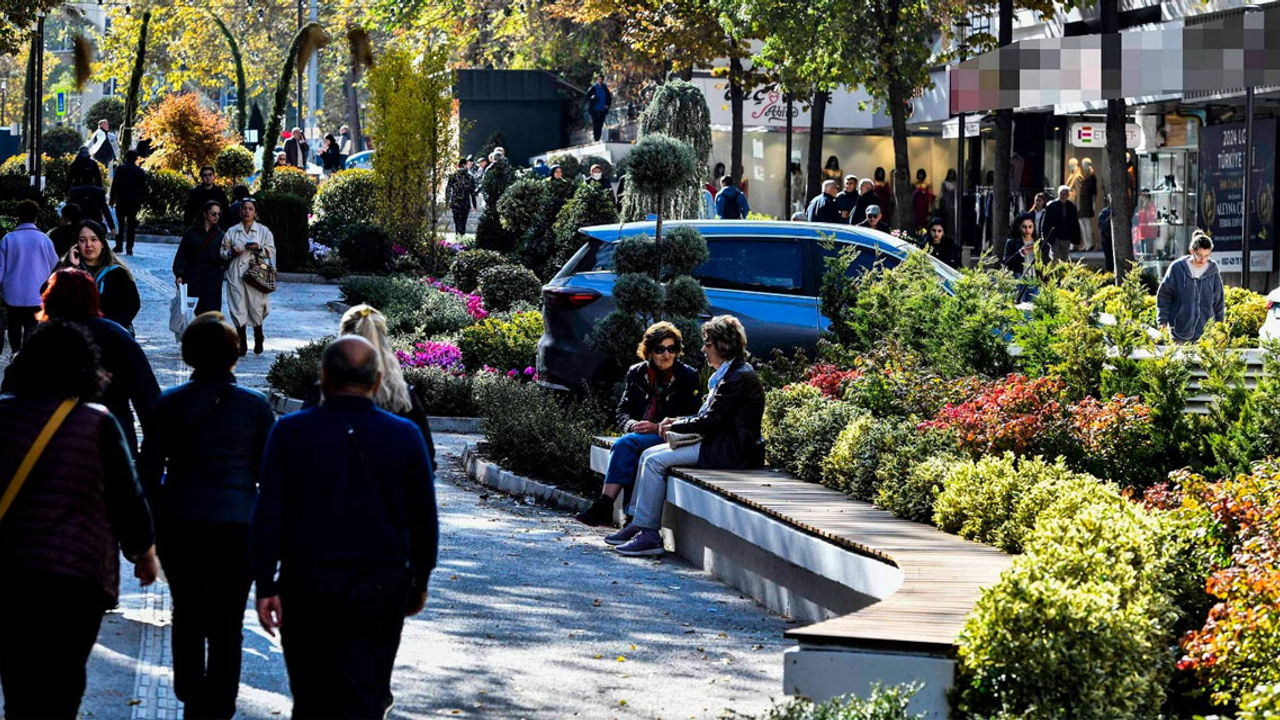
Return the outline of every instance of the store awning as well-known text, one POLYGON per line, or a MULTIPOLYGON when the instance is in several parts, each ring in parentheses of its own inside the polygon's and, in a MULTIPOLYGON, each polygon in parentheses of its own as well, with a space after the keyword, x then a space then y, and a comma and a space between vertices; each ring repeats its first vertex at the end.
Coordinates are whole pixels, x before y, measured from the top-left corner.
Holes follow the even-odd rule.
POLYGON ((953 113, 1069 105, 1113 99, 1176 95, 1192 92, 1220 92, 1252 86, 1280 85, 1280 3, 1271 3, 1254 12, 1236 11, 1201 23, 1190 17, 1185 24, 1154 30, 1022 41, 957 64, 950 71, 950 108, 953 113))

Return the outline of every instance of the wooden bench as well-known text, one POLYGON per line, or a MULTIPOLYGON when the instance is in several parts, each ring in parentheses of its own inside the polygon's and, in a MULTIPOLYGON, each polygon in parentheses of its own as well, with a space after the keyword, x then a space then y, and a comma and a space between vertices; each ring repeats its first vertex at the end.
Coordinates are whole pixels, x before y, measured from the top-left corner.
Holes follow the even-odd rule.
MULTIPOLYGON (((663 522, 668 548, 774 610, 808 623, 785 633, 799 644, 785 655, 784 681, 786 693, 820 700, 848 693, 865 693, 872 682, 894 683, 918 680, 926 683, 911 710, 942 718, 947 716, 946 692, 954 677, 954 649, 960 633, 984 586, 994 584, 1013 559, 997 549, 956 537, 927 525, 906 520, 822 486, 801 481, 779 470, 725 471, 675 467, 668 479, 668 502, 663 522)), ((610 438, 597 438, 591 466, 601 472, 607 466, 610 438)))

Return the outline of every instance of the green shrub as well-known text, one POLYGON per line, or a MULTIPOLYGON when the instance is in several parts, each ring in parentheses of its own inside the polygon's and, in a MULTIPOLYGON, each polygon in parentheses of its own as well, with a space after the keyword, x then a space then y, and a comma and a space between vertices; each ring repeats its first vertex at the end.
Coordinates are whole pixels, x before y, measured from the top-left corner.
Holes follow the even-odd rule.
POLYGON ((464 329, 458 343, 465 367, 474 372, 486 366, 503 371, 514 369, 520 371, 535 364, 537 343, 543 332, 542 318, 539 312, 521 312, 505 317, 498 315, 492 316, 464 329))
POLYGON ((794 699, 776 705, 763 715, 755 716, 755 720, 924 720, 925 714, 910 714, 908 708, 912 698, 924 685, 916 682, 886 688, 876 681, 871 686, 869 695, 865 699, 852 695, 842 696, 818 703, 805 699, 794 699))
POLYGON ((555 395, 534 383, 525 383, 494 373, 481 373, 474 381, 475 397, 483 419, 481 424, 486 440, 484 452, 505 469, 521 474, 534 476, 573 491, 585 494, 598 489, 598 482, 589 469, 589 455, 592 437, 608 424, 588 401, 578 401, 562 406, 555 395))
POLYGON ((887 510, 896 516, 923 523, 930 523, 934 514, 936 498, 942 491, 953 464, 960 460, 956 456, 943 454, 926 458, 909 466, 904 476, 895 481, 882 479, 874 503, 878 507, 887 510))
POLYGON ((253 153, 244 146, 232 143, 219 152, 215 161, 215 171, 220 178, 238 183, 254 173, 256 169, 253 153))
POLYGON ((708 300, 705 292, 697 280, 686 275, 677 277, 668 282, 664 288, 663 309, 667 316, 691 318, 696 317, 708 307, 708 300))
POLYGON ((275 241, 277 266, 280 270, 289 272, 304 270, 311 262, 308 226, 308 212, 309 202, 291 194, 267 191, 256 196, 259 222, 271 230, 275 241))
POLYGON ((69 155, 74 156, 86 142, 77 130, 70 127, 63 126, 52 128, 44 132, 41 139, 41 150, 54 157, 69 155))
POLYGON ((762 436, 766 443, 766 452, 770 446, 780 424, 787 415, 794 410, 812 400, 820 399, 822 395, 818 389, 810 385, 802 383, 794 383, 779 389, 768 391, 766 395, 765 410, 762 421, 762 436))
POLYGON ((323 350, 335 337, 327 336, 300 347, 297 351, 281 353, 277 355, 267 373, 266 379, 269 385, 280 394, 294 399, 305 399, 311 394, 318 379, 323 350))
POLYGON ((877 469, 880 465, 883 454, 899 443, 909 442, 917 432, 913 423, 899 419, 879 419, 863 414, 855 416, 841 432, 822 466, 822 484, 847 493, 859 500, 870 501, 877 496, 878 489, 877 469))
POLYGON ((277 193, 291 195, 304 201, 309 212, 312 200, 317 192, 317 186, 315 180, 301 169, 289 166, 275 168, 269 179, 268 187, 262 188, 259 181, 254 191, 259 195, 270 193, 277 193))
POLYGON ((1265 296, 1239 287, 1227 287, 1224 292, 1225 317, 1224 321, 1231 337, 1246 345, 1255 345, 1261 325, 1265 322, 1267 313, 1267 302, 1265 296))
MULTIPOLYGON (((624 367, 636 361, 635 349, 638 343, 637 339, 643 336, 646 326, 638 315, 618 310, 614 310, 598 321, 587 336, 588 346, 612 357, 618 366, 624 367)), ((687 346, 683 360, 687 362, 692 362, 687 346)), ((685 329, 677 325, 685 338, 685 329)))
POLYGON ((695 227, 684 225, 664 231, 661 250, 663 266, 663 278, 670 278, 683 275, 692 275, 695 270, 709 259, 709 251, 704 237, 695 227))
POLYGON ((822 463, 845 428, 860 412, 848 404, 819 396, 815 398, 809 398, 791 409, 771 429, 766 449, 766 455, 770 465, 784 470, 807 482, 819 482, 822 478, 822 463))
POLYGON ((620 275, 635 274, 652 276, 658 264, 657 246, 655 241, 642 234, 627 237, 614 244, 613 270, 615 274, 620 275))
POLYGON ((1167 650, 1173 641, 1172 624, 1176 614, 1165 594, 1164 581, 1168 562, 1158 541, 1158 523, 1131 502, 1089 504, 1073 516, 1057 516, 1038 526, 1027 545, 1027 551, 978 602, 959 639, 955 709, 961 717, 1022 717, 1075 719, 1159 717, 1173 656, 1167 650))
POLYGON ((509 161, 504 157, 490 164, 481 180, 481 190, 485 199, 485 204, 478 221, 476 236, 476 247, 504 253, 512 252, 520 236, 504 227, 498 207, 503 194, 516 181, 515 173, 509 161))
POLYGON ((1123 501, 1114 487, 1086 474, 1071 471, 1061 459, 1051 463, 1038 457, 1017 459, 1011 452, 953 465, 944 487, 935 502, 934 522, 939 528, 966 538, 993 545, 1011 553, 1021 552, 1025 541, 1041 516, 1069 516, 1087 504, 1123 501))
POLYGON ((358 224, 349 226, 338 247, 338 254, 351 272, 382 273, 388 269, 393 259, 393 240, 383 228, 370 224, 358 224))
POLYGON ((505 264, 485 269, 481 274, 478 289, 486 308, 492 312, 506 312, 518 303, 526 303, 536 307, 540 302, 542 283, 532 271, 520 265, 505 264))
POLYGON ((403 368, 404 377, 421 401, 428 415, 452 417, 474 417, 479 414, 473 396, 472 378, 462 373, 454 373, 444 369, 435 367, 416 368, 403 368))
POLYGON ((315 212, 319 217, 316 222, 333 223, 340 227, 345 224, 373 223, 375 215, 375 204, 373 200, 377 195, 376 177, 373 170, 363 169, 351 169, 337 172, 330 176, 317 190, 314 201, 315 212))
POLYGON ((567 154, 552 156, 549 160, 549 165, 559 165, 562 170, 563 176, 566 180, 571 182, 579 178, 584 171, 580 160, 576 156, 567 154))
MULTIPOLYGON (((916 428, 913 432, 896 434, 896 441, 888 445, 881 453, 875 471, 877 491, 871 500, 884 509, 893 509, 879 502, 881 498, 892 499, 895 504, 904 499, 902 487, 908 480, 912 467, 921 461, 935 457, 942 457, 952 460, 960 458, 955 439, 950 434, 933 431, 923 432, 916 428)), ((911 501, 932 506, 934 495, 927 495, 911 501)), ((931 515, 924 515, 924 521, 928 522, 931 515)))
POLYGON ((103 119, 108 120, 110 128, 117 133, 124 124, 125 103, 120 95, 109 95, 101 98, 92 104, 85 113, 86 122, 96 128, 98 122, 103 119))
POLYGON ((549 187, 546 181, 535 176, 530 176, 516 181, 505 190, 497 204, 497 211, 503 228, 522 237, 545 223, 544 209, 549 197, 549 187))
POLYGON ((455 258, 450 270, 450 277, 453 285, 463 292, 475 292, 479 286, 481 274, 487 269, 507 264, 507 258, 500 253, 491 250, 474 249, 460 251, 455 258))
MULTIPOLYGON (((51 202, 63 201, 69 196, 70 186, 70 167, 74 157, 67 155, 51 157, 45 154, 42 166, 45 179, 45 193, 51 202)), ((100 163, 98 165, 104 183, 109 190, 110 177, 100 163)))
POLYGON ((552 231, 555 237, 556 257, 552 264, 557 267, 561 266, 578 251, 583 242, 578 235, 579 228, 602 224, 617 223, 619 218, 613 195, 597 183, 584 183, 579 185, 571 199, 564 205, 553 224, 552 231))
MULTIPOLYGON (((433 296, 445 294, 415 278, 402 276, 391 277, 349 278, 339 286, 345 303, 352 305, 366 303, 380 310, 386 318, 389 331, 393 336, 417 331, 423 313, 429 313, 431 317, 442 317, 441 309, 450 307, 447 300, 439 300, 433 296)), ((464 300, 462 313, 466 313, 464 300)))
POLYGON ((1236 716, 1236 720, 1275 720, 1280 717, 1280 683, 1268 685, 1261 685, 1244 696, 1240 705, 1240 711, 1236 716))
POLYGON ((148 192, 144 207, 145 220, 181 222, 189 193, 194 187, 194 182, 184 174, 171 170, 147 170, 148 192))

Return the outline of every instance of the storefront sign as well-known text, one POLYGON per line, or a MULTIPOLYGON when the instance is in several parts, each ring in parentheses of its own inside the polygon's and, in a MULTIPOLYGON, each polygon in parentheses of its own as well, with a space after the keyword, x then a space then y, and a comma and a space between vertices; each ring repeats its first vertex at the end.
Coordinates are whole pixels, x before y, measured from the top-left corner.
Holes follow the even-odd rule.
MULTIPOLYGON (((982 115, 970 115, 965 118, 965 137, 971 138, 980 136, 982 115)), ((942 127, 942 139, 956 139, 959 134, 959 118, 954 118, 943 122, 942 127)))
MULTIPOLYGON (((1243 226, 1243 176, 1249 141, 1244 123, 1205 126, 1201 134, 1200 169, 1197 226, 1211 233, 1216 249, 1240 251, 1243 226)), ((1254 121, 1251 218, 1251 250, 1273 250, 1275 226, 1275 178, 1276 122, 1273 118, 1254 121)))
MULTIPOLYGON (((1069 138, 1071 146, 1083 148, 1106 148, 1106 123, 1073 123, 1070 128, 1069 138)), ((1126 123, 1126 147, 1130 149, 1139 148, 1142 144, 1142 132, 1140 126, 1134 123, 1126 123)))

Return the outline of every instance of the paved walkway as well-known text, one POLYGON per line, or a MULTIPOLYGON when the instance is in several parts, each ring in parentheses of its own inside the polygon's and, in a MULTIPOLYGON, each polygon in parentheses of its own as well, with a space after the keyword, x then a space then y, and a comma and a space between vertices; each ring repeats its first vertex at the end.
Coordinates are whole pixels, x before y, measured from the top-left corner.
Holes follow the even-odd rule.
MULTIPOLYGON (((600 542, 604 532, 580 526, 563 513, 532 506, 467 482, 458 459, 467 436, 440 434, 436 438, 441 468, 437 480, 442 526, 441 565, 433 576, 427 609, 407 623, 393 681, 397 718, 717 718, 761 711, 780 695, 785 621, 677 559, 645 560, 619 557, 600 542)), ((171 692, 167 593, 163 583, 141 592, 126 570, 120 607, 107 615, 89 665, 89 685, 80 714, 87 718, 178 718, 182 712, 171 692)), ((274 352, 291 349, 332 331, 338 317, 323 307, 338 296, 335 286, 281 284, 267 322, 267 355, 246 358, 236 372, 244 384, 260 388, 274 352)), ((144 307, 136 327, 163 387, 186 378, 172 335, 167 332, 171 245, 139 245, 130 265, 139 278, 144 307)), ((280 646, 259 629, 251 605, 246 607, 244 657, 238 718, 287 718, 291 705, 280 646)))

